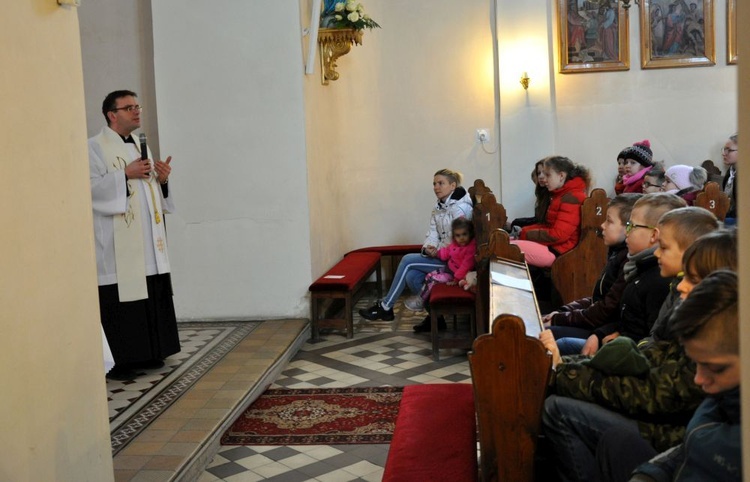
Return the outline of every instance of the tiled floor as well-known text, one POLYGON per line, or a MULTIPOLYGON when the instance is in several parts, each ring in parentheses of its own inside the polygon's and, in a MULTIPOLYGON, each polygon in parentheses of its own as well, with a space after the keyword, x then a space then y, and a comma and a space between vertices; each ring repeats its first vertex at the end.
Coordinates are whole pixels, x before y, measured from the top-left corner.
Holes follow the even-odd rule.
MULTIPOLYGON (((107 383, 110 391, 115 473, 116 481, 251 481, 264 480, 290 482, 308 480, 326 481, 381 480, 389 445, 273 446, 218 446, 218 439, 232 421, 268 386, 293 388, 403 385, 425 383, 467 382, 471 379, 464 350, 442 350, 440 362, 432 361, 429 335, 413 335, 411 326, 421 320, 425 314, 411 313, 399 302, 395 309, 397 317, 393 322, 367 322, 355 316, 355 337, 349 340, 337 333, 324 333, 320 341, 311 343, 306 320, 295 320, 224 324, 183 324, 181 330, 184 350, 180 360, 170 360, 167 368, 148 373, 133 384, 107 383), (118 448, 114 435, 124 428, 136 432, 118 448)), ((357 306, 365 306, 373 300, 365 298, 357 306)))
MULTIPOLYGON (((442 350, 440 362, 433 362, 429 336, 412 334, 411 326, 425 315, 413 316, 407 311, 401 311, 395 322, 385 327, 383 323, 360 323, 358 332, 352 340, 333 334, 325 336, 319 344, 307 343, 272 386, 291 388, 403 385, 427 383, 471 382, 468 362, 463 350, 442 350)), ((332 482, 337 481, 381 481, 389 445, 367 445, 295 446, 224 446, 214 458, 199 482, 247 482, 263 480, 283 482, 310 481, 332 482)))

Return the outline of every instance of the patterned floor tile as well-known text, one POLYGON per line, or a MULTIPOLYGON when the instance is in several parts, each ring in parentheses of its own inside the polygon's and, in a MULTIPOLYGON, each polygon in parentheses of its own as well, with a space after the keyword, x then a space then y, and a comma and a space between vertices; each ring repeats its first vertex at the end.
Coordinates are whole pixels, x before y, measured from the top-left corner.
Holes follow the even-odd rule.
POLYGON ((140 433, 217 362, 258 326, 259 322, 227 322, 225 323, 178 323, 178 329, 182 351, 165 359, 165 366, 158 369, 140 371, 137 379, 125 381, 107 380, 108 405, 110 420, 111 443, 114 456, 140 433))
MULTIPOLYGON (((367 386, 401 386, 424 383, 470 383, 470 373, 465 350, 442 350, 440 362, 433 361, 430 336, 412 333, 412 325, 419 323, 427 313, 411 313, 399 302, 395 308, 396 318, 393 322, 364 322, 355 312, 355 337, 349 340, 337 332, 323 333, 320 340, 306 343, 270 388, 301 388, 367 386)), ((389 446, 384 444, 362 445, 302 446, 272 447, 268 446, 222 447, 207 471, 209 475, 218 477, 225 469, 233 474, 221 480, 232 482, 240 480, 258 480, 292 482, 297 480, 334 481, 381 481, 389 446), (246 472, 234 472, 237 465, 244 467, 246 472), (244 473, 248 478, 240 479, 244 473)), ((356 309, 370 306, 375 299, 361 299, 356 309)))

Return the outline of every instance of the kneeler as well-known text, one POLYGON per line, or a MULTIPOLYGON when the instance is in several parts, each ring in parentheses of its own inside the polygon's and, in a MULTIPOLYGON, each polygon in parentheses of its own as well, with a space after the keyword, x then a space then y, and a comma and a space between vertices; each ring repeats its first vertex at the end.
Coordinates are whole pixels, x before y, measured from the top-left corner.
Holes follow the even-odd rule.
POLYGON ((535 451, 541 423, 541 412, 551 372, 552 359, 539 339, 526 336, 523 321, 515 315, 502 315, 496 318, 491 333, 479 336, 475 341, 469 356, 479 431, 480 453, 480 481, 534 481, 533 467, 535 451))
POLYGON ((472 482, 477 480, 476 429, 474 405, 471 385, 461 383, 441 384, 409 385, 404 390, 383 476, 382 482, 472 482))

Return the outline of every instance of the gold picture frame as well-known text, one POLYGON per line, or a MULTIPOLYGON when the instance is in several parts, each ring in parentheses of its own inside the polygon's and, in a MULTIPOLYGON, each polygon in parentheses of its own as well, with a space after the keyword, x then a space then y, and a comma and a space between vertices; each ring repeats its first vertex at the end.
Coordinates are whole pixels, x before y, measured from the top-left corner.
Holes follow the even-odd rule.
POLYGON ((558 45, 559 53, 559 73, 574 73, 630 70, 629 49, 629 27, 627 11, 618 0, 587 0, 581 3, 577 0, 558 0, 557 22, 559 37, 558 45))
POLYGON ((641 46, 641 68, 646 69, 681 67, 708 66, 715 65, 715 58, 713 0, 641 0, 640 16, 641 46))
POLYGON ((736 28, 737 22, 736 0, 727 0, 727 64, 733 65, 737 63, 737 32, 736 28))

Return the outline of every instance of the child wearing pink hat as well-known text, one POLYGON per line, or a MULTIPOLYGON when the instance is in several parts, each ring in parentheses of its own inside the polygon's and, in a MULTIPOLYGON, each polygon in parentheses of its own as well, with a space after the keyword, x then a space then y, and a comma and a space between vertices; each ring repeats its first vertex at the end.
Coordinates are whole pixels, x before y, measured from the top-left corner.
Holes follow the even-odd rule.
POLYGON ((625 159, 625 173, 623 176, 623 192, 628 193, 642 193, 644 178, 654 165, 653 158, 653 154, 650 147, 650 142, 646 140, 634 143, 632 146, 626 148, 618 155, 618 159, 621 158, 625 159))

